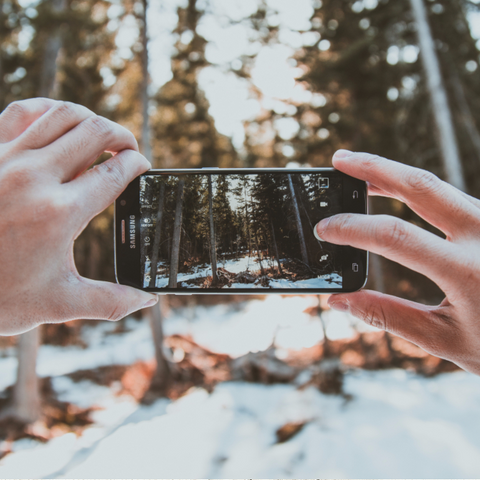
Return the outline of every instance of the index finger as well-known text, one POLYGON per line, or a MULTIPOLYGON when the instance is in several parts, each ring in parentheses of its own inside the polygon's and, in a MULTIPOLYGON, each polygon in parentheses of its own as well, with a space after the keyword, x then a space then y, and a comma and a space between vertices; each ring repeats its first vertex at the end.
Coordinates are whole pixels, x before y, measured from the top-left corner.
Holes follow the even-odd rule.
POLYGON ((403 265, 432 279, 446 294, 451 282, 452 275, 459 269, 465 268, 457 258, 457 246, 435 235, 407 222, 394 217, 382 215, 340 214, 324 219, 315 226, 314 234, 321 240, 340 245, 347 245, 378 254, 403 265))
POLYGON ((340 150, 333 156, 333 165, 339 170, 356 178, 369 182, 374 192, 383 192, 402 201, 425 220, 444 232, 451 239, 478 234, 480 227, 480 217, 478 209, 464 194, 447 183, 442 181, 430 172, 412 167, 377 156, 364 153, 354 153, 344 150, 340 150))

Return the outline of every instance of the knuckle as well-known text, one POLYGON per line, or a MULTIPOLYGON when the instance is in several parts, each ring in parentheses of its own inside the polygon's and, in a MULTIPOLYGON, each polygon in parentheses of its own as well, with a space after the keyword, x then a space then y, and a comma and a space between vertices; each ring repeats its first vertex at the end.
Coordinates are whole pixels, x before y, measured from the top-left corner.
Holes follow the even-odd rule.
POLYGON ((111 160, 103 163, 97 166, 96 169, 99 174, 105 177, 110 186, 115 188, 117 190, 123 190, 128 182, 126 170, 124 166, 120 161, 111 160))
POLYGON ((138 151, 138 144, 133 134, 126 128, 104 117, 96 115, 92 115, 82 122, 82 124, 89 134, 91 134, 108 142, 113 141, 117 144, 122 144, 122 148, 129 148, 138 151))
POLYGON ((407 187, 413 191, 418 194, 423 194, 428 193, 434 191, 440 187, 442 183, 440 179, 430 171, 423 170, 417 169, 413 169, 407 173, 404 180, 407 187))
POLYGON ((456 350, 464 350, 468 344, 468 338, 465 337, 458 323, 455 318, 448 309, 441 305, 419 312, 420 316, 418 324, 422 327, 415 336, 415 343, 429 353, 439 357, 454 360, 456 355, 456 350))
POLYGON ((382 244, 394 250, 401 246, 409 236, 408 225, 403 221, 386 216, 381 216, 383 221, 377 228, 375 234, 382 244))
POLYGON ((77 109, 75 104, 71 102, 65 101, 61 101, 55 108, 55 113, 62 117, 67 118, 77 116, 77 109))
POLYGON ((340 214, 342 215, 337 215, 331 218, 330 222, 328 223, 327 230, 336 234, 348 232, 350 227, 352 226, 353 216, 349 214, 340 214))
POLYGON ((368 172, 369 171, 375 170, 382 161, 384 161, 384 158, 379 156, 380 155, 364 153, 362 159, 362 168, 368 172))
POLYGON ((0 182, 2 185, 2 190, 3 192, 5 187, 7 190, 30 189, 34 184, 38 182, 40 173, 36 170, 21 162, 11 162, 2 168, 1 173, 0 182))
POLYGON ((98 137, 110 137, 113 133, 114 127, 114 123, 101 116, 93 115, 82 122, 84 126, 88 131, 88 132, 98 137))
POLYGON ((27 115, 28 113, 28 109, 22 101, 17 101, 10 103, 5 110, 5 113, 15 117, 21 118, 27 115))
POLYGON ((354 214, 339 214, 332 217, 324 233, 323 234, 328 241, 345 243, 346 244, 352 244, 357 239, 359 226, 358 221, 358 215, 354 214))
POLYGON ((381 304, 374 304, 369 307, 369 309, 362 313, 361 318, 366 324, 383 330, 387 330, 387 320, 384 309, 381 304))
POLYGON ((10 103, 5 110, 7 112, 16 116, 20 117, 28 113, 28 109, 24 101, 18 100, 17 101, 10 103))

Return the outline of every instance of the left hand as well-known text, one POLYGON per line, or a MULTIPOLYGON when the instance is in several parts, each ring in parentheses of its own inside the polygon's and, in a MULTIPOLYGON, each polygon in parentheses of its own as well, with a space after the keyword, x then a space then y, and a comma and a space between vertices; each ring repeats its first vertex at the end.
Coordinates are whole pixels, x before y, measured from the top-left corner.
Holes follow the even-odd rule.
POLYGON ((79 105, 47 99, 38 98, 11 103, 0 117, 0 334, 10 335, 24 332, 44 323, 57 323, 80 318, 118 320, 131 312, 155 303, 158 297, 127 286, 90 280, 79 275, 75 266, 73 252, 74 241, 92 218, 110 205, 134 178, 148 169, 151 165, 138 151, 137 143, 131 132, 79 105), (103 151, 110 151, 114 156, 95 168, 87 169, 103 151))

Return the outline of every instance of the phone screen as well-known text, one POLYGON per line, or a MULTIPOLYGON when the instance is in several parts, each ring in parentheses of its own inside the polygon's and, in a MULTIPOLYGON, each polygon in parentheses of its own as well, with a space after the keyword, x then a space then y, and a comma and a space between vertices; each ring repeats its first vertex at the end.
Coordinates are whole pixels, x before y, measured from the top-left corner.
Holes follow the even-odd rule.
POLYGON ((219 289, 223 290, 248 289, 258 290, 273 289, 289 290, 296 289, 310 289, 339 290, 343 287, 342 247, 318 241, 313 234, 314 225, 323 218, 342 212, 342 177, 338 172, 300 173, 246 173, 144 174, 139 178, 140 228, 140 259, 142 288, 171 289, 219 289))

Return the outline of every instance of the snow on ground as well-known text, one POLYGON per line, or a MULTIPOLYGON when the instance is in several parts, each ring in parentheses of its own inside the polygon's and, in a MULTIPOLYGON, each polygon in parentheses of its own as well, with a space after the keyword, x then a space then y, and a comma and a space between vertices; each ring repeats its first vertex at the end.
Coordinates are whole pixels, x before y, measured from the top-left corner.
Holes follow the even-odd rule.
MULTIPOLYGON (((239 259, 235 259, 223 261, 220 255, 217 261, 217 266, 224 268, 234 274, 246 271, 255 272, 260 270, 260 265, 248 256, 243 257, 239 259)), ((211 265, 206 264, 193 267, 192 266, 193 272, 189 273, 179 273, 177 277, 177 282, 183 282, 199 278, 205 278, 212 275, 212 270, 211 265)), ((162 288, 167 286, 169 281, 168 277, 163 277, 157 274, 156 284, 157 288, 162 288)), ((163 262, 158 264, 160 265, 164 263, 163 262)))
MULTIPOLYGON (((337 288, 342 286, 342 277, 335 273, 321 278, 313 278, 294 282, 287 279, 274 279, 269 281, 269 287, 264 287, 259 284, 238 283, 234 283, 223 288, 235 289, 240 288, 256 289, 281 288, 292 288, 296 289, 315 288, 337 288)), ((256 272, 260 271, 260 263, 247 256, 238 259, 222 260, 220 254, 216 266, 224 268, 229 272, 235 274, 243 272, 256 272)), ((199 278, 205 278, 212 275, 211 265, 199 265, 192 268, 194 272, 186 273, 179 273, 177 277, 178 282, 187 282, 199 278)), ((169 281, 169 277, 157 275, 156 282, 157 289, 167 287, 169 281)), ((148 274, 144 282, 144 286, 147 286, 150 280, 149 267, 145 270, 148 274)), ((271 266, 269 261, 266 258, 263 263, 265 267, 271 266)), ((186 288, 198 288, 198 285, 192 285, 185 284, 186 288)), ((158 266, 163 265, 163 262, 159 262, 158 266)), ((281 259, 284 263, 287 259, 281 259)))
MULTIPOLYGON (((192 319, 193 313, 187 308, 165 323, 165 333, 169 335, 175 333, 191 335, 198 343, 215 352, 228 354, 237 357, 245 353, 266 350, 273 342, 277 348, 299 349, 313 346, 323 339, 323 331, 320 320, 307 314, 304 310, 317 304, 318 296, 294 296, 282 297, 278 295, 272 295, 263 300, 254 300, 238 305, 220 305, 213 307, 195 307, 197 317, 192 319)), ((354 328, 361 331, 374 331, 374 327, 369 327, 351 316, 340 312, 330 310, 323 313, 323 317, 329 338, 333 339, 346 338, 354 335, 354 328)))
POLYGON ((239 259, 233 259, 225 261, 221 261, 221 256, 217 261, 219 266, 223 267, 229 272, 237 274, 246 271, 255 272, 260 270, 260 263, 253 260, 256 260, 247 256, 239 259))
POLYGON ((269 282, 270 287, 275 288, 322 288, 320 289, 329 288, 338 288, 342 286, 342 277, 337 274, 332 274, 325 278, 317 277, 319 278, 312 278, 304 280, 300 280, 295 282, 290 281, 286 279, 274 279, 269 282))
MULTIPOLYGON (((301 348, 311 346, 323 338, 323 332, 318 319, 313 319, 302 311, 316 303, 318 299, 314 296, 299 296, 283 297, 275 295, 263 300, 254 300, 240 304, 220 305, 209 307, 186 308, 173 312, 165 321, 164 328, 167 335, 178 333, 191 335, 197 342, 214 351, 235 356, 239 356, 252 351, 264 350, 274 342, 281 348, 301 348)), ((140 360, 149 360, 154 356, 154 352, 150 328, 147 319, 139 321, 129 317, 126 322, 127 332, 122 334, 112 334, 117 324, 110 322, 92 322, 92 326, 84 327, 82 337, 88 348, 45 345, 40 347, 37 363, 37 372, 40 377, 63 375, 79 370, 114 364, 128 365, 140 360)), ((371 328, 357 322, 354 318, 338 312, 329 311, 323 314, 329 325, 327 334, 339 338, 351 336, 353 332, 352 325, 358 324, 361 329, 367 330, 371 328)), ((14 349, 3 351, 6 356, 0 358, 0 390, 4 389, 15 382, 17 365, 14 349)))
MULTIPOLYGON (((222 383, 210 395, 204 389, 194 389, 176 402, 161 400, 149 407, 131 405, 123 397, 103 401, 103 417, 80 437, 68 433, 43 445, 30 442, 29 448, 20 448, 0 461, 0 477, 5 478, 133 478, 406 478, 464 478, 480 476, 480 415, 480 378, 463 372, 444 374, 428 380, 401 370, 375 372, 354 371, 346 376, 345 390, 354 397, 348 402, 343 397, 323 395, 313 387, 298 391, 293 385, 263 385, 234 382, 222 383), (277 445, 275 431, 288 422, 308 422, 301 432, 285 443, 277 445)), ((80 388, 78 384, 71 387, 76 391, 80 388)))
MULTIPOLYGON (((445 374, 428 379, 400 370, 370 372, 352 371, 345 377, 345 392, 353 397, 348 401, 342 396, 325 395, 311 387, 299 391, 295 385, 269 385, 229 382, 218 385, 212 393, 196 388, 175 402, 160 400, 151 406, 138 406, 130 396, 118 396, 119 384, 107 389, 85 380, 76 384, 64 374, 76 370, 114 363, 129 363, 154 356, 148 322, 128 319, 126 333, 111 334, 116 324, 105 322, 85 328, 84 339, 89 348, 41 346, 38 367, 40 375, 53 375, 53 386, 61 399, 86 407, 96 405, 101 408, 93 413, 94 424, 81 435, 67 434, 43 444, 30 440, 20 440, 12 444, 13 452, 0 461, 0 478, 124 478, 128 477, 213 478, 437 478, 480 477, 480 378, 464 372, 445 374), (275 433, 278 428, 291 421, 308 423, 297 435, 283 444, 277 444, 275 433)), ((215 351, 238 356, 250 351, 262 350, 274 343, 279 354, 286 348, 309 347, 324 338, 320 321, 302 312, 318 300, 314 297, 290 297, 270 296, 263 300, 254 300, 240 304, 178 309, 165 322, 166 334, 181 333, 191 335, 199 343, 215 351)), ((340 312, 323 312, 327 335, 333 339, 351 336, 356 328, 371 330, 340 312)), ((2 387, 13 380, 15 362, 8 350, 0 361, 2 387)))

